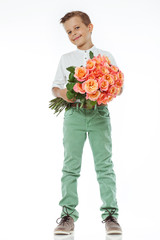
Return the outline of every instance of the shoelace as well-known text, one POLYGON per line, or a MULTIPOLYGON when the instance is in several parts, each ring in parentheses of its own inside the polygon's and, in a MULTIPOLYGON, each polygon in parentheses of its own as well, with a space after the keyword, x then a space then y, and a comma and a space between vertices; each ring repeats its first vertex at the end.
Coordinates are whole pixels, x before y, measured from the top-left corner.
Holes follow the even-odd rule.
POLYGON ((119 225, 116 218, 115 219, 112 215, 115 213, 116 209, 115 208, 111 210, 111 213, 107 208, 106 210, 108 211, 109 215, 107 218, 102 221, 102 223, 104 223, 108 221, 108 222, 111 221, 112 221, 119 225))
POLYGON ((64 226, 64 223, 69 221, 70 217, 70 216, 75 210, 69 214, 67 210, 67 207, 65 206, 64 205, 62 211, 66 214, 68 214, 66 216, 58 218, 56 221, 57 224, 63 224, 64 226), (61 219, 59 223, 58 220, 58 219, 61 219), (64 209, 65 207, 66 211, 65 213, 64 209))

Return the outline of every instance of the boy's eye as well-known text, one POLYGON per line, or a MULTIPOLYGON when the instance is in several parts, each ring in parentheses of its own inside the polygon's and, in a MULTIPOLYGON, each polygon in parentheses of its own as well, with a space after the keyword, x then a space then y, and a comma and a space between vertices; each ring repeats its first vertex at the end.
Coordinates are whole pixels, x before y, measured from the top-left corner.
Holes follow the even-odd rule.
MULTIPOLYGON (((80 28, 78 26, 75 28, 80 28)), ((67 33, 70 34, 71 30, 70 32, 67 33)))

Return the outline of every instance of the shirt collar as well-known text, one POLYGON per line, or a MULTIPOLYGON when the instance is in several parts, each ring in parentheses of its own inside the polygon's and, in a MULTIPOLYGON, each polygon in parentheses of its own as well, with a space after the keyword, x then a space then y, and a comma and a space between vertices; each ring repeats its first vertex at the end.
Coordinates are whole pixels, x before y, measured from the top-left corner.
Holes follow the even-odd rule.
POLYGON ((90 49, 85 50, 81 50, 77 48, 77 51, 80 52, 84 53, 85 52, 89 53, 91 51, 95 50, 96 48, 94 44, 90 49))

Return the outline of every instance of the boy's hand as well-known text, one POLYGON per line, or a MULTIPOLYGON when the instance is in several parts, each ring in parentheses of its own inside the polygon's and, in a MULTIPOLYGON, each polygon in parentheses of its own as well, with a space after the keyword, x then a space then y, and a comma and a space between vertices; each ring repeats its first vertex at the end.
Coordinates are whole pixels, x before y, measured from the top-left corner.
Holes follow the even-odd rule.
POLYGON ((121 87, 121 89, 118 95, 121 95, 123 91, 123 87, 121 87))
POLYGON ((67 92, 67 88, 63 89, 60 89, 60 90, 61 99, 62 97, 65 101, 73 103, 76 101, 76 98, 68 99, 66 94, 67 92))

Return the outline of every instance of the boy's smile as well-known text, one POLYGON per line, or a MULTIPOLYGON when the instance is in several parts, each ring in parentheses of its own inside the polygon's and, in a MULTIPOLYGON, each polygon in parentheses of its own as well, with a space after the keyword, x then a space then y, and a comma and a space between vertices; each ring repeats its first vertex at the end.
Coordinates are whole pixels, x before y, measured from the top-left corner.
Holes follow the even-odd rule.
POLYGON ((91 38, 91 33, 93 29, 93 24, 90 23, 87 27, 85 24, 84 24, 79 16, 73 16, 75 17, 71 17, 70 19, 63 23, 63 25, 68 36, 71 42, 75 45, 76 45, 78 49, 82 50, 86 50, 92 47, 93 45, 91 38))

